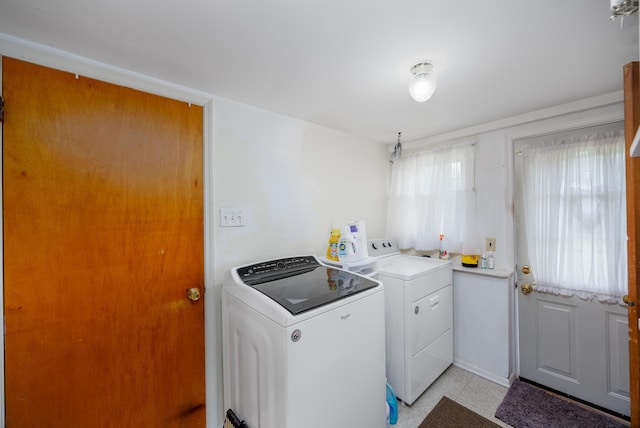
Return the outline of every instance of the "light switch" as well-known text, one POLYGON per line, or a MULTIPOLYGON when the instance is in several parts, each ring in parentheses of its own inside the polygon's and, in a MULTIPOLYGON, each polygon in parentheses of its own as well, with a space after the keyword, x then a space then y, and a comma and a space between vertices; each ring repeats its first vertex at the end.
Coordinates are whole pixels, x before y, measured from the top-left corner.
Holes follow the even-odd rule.
POLYGON ((244 209, 236 208, 220 208, 220 227, 241 227, 246 225, 245 220, 245 214, 244 209))

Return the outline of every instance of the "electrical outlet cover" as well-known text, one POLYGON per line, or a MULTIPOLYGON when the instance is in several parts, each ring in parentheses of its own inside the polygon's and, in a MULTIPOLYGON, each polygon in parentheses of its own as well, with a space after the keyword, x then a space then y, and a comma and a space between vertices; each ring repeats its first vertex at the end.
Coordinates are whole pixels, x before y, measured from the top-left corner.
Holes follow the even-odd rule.
POLYGON ((487 238, 486 239, 486 250, 489 251, 495 251, 496 249, 496 238, 489 237, 487 238))

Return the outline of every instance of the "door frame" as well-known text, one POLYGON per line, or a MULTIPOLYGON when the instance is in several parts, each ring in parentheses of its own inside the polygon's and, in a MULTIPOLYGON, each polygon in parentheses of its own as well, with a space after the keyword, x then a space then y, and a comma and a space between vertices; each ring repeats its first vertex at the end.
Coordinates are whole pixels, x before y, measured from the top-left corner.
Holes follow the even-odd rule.
MULTIPOLYGON (((56 49, 24 40, 4 34, 0 34, 0 71, 3 56, 11 57, 36 64, 76 74, 110 83, 185 102, 203 107, 203 164, 204 254, 205 354, 215 354, 220 337, 216 328, 219 309, 214 292, 206 293, 214 290, 215 267, 213 250, 214 232, 213 164, 214 166, 213 129, 214 99, 213 95, 96 61, 56 49)), ((217 381, 221 378, 222 369, 216 358, 205 359, 205 382, 206 404, 206 426, 216 426, 219 422, 221 395, 217 381)), ((0 352, 0 428, 5 428, 5 371, 4 352, 0 352)), ((0 319, 4 320, 3 283, 3 263, 0 263, 0 319)), ((2 210, 2 179, 0 175, 0 210, 2 210)), ((0 350, 5 348, 4 335, 0 335, 0 350)), ((3 246, 0 245, 0 260, 3 260, 3 246)), ((0 96, 2 85, 2 73, 0 72, 0 96)), ((0 131, 0 144, 2 144, 2 135, 0 131)), ((3 239, 1 227, 0 239, 3 239)))

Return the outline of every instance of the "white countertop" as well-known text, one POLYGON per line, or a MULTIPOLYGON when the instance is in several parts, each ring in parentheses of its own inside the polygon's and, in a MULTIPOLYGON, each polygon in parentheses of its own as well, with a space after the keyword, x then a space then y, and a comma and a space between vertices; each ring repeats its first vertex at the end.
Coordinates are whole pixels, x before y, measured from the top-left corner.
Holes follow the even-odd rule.
POLYGON ((453 263, 453 272, 461 272, 478 275, 502 278, 509 278, 514 274, 513 270, 501 269, 482 269, 478 267, 474 268, 465 267, 460 264, 453 263))

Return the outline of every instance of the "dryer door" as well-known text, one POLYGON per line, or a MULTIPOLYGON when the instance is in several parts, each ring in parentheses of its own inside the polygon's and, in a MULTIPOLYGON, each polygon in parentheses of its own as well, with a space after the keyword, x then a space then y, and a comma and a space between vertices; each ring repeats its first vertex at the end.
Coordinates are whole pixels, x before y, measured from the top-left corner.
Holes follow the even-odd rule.
POLYGON ((451 286, 447 286, 412 303, 410 307, 410 335, 411 341, 410 348, 413 357, 449 329, 451 329, 452 305, 452 291, 451 286))

